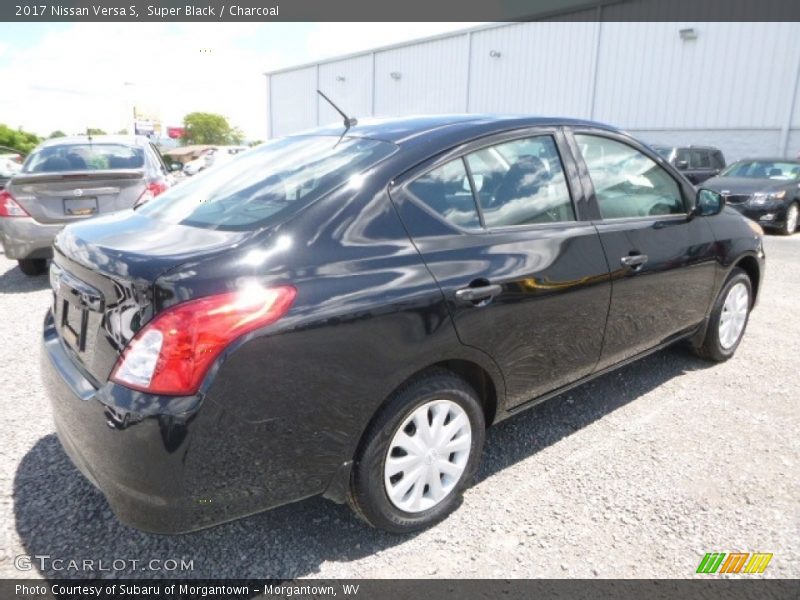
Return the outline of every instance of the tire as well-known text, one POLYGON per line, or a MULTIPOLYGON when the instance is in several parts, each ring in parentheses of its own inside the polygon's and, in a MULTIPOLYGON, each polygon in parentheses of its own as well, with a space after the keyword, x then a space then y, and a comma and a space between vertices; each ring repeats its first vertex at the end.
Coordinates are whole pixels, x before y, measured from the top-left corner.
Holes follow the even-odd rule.
POLYGON ((800 213, 800 209, 796 201, 791 203, 787 209, 784 221, 784 225, 782 226, 780 231, 782 235, 792 235, 797 230, 798 220, 798 216, 800 213))
POLYGON ((18 264, 20 269, 26 276, 37 276, 43 274, 47 268, 47 263, 46 259, 19 259, 18 264))
POLYGON ((442 520, 460 504, 462 493, 469 485, 478 467, 485 439, 485 422, 483 410, 475 392, 466 382, 448 371, 437 369, 405 385, 394 393, 365 433, 353 466, 348 503, 357 515, 373 527, 394 533, 408 533, 428 527, 442 520), (424 419, 426 414, 430 429, 417 429, 413 416, 424 419), (409 466, 401 469, 387 465, 387 460, 408 462, 409 466), (403 453, 404 441, 414 442, 415 451, 403 453), (431 435, 438 441, 427 445, 425 435, 431 435), (404 495, 400 491, 410 483, 414 482, 404 495), (445 457, 444 448, 452 451, 445 457), (390 476, 393 468, 399 471, 390 476))
POLYGON ((694 348, 695 353, 702 358, 716 362, 724 362, 733 356, 746 330, 751 308, 753 303, 752 286, 749 276, 741 269, 736 267, 732 271, 717 298, 709 320, 705 337, 701 345, 694 348), (746 298, 741 297, 742 291, 746 291, 746 298))

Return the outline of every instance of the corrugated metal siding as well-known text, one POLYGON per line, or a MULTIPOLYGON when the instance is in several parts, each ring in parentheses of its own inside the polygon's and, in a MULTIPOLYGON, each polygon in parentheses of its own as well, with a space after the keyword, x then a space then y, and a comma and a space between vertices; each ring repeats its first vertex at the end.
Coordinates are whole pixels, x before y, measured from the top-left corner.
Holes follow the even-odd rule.
POLYGON ((603 23, 600 45, 595 118, 630 128, 652 129, 663 128, 742 128, 781 127, 786 117, 789 97, 788 82, 793 80, 800 36, 800 25, 795 23, 708 23, 686 24, 650 23, 603 23), (679 28, 694 27, 698 34, 697 39, 685 41, 679 37, 679 28))
POLYGON ((449 113, 465 111, 466 97, 468 50, 468 36, 463 34, 451 38, 415 44, 376 53, 375 58, 375 116, 396 116, 423 113, 449 113), (391 73, 399 73, 400 79, 393 79, 391 73))
MULTIPOLYGON (((372 54, 320 65, 319 70, 319 88, 350 116, 363 117, 371 115, 372 111, 372 54)), ((319 124, 323 125, 336 121, 341 121, 341 116, 323 99, 319 97, 319 124)))
MULTIPOLYGON (((460 112, 509 112, 588 118, 647 133, 672 132, 686 143, 709 144, 717 139, 733 153, 764 154, 797 154, 800 123, 800 89, 794 90, 800 66, 800 23, 674 22, 612 22, 622 4, 602 8, 603 22, 537 22, 506 24, 375 51, 363 54, 272 75, 270 95, 271 136, 283 135, 339 119, 335 112, 315 96, 316 83, 349 113, 358 117, 460 112), (678 30, 691 27, 697 31, 697 40, 681 40, 678 30), (500 57, 489 56, 494 49, 500 57)), ((624 3, 628 18, 633 7, 643 18, 668 18, 666 3, 647 0, 624 3)), ((732 0, 731 7, 741 7, 741 0, 732 0)))
POLYGON ((317 71, 315 67, 295 71, 287 72, 271 76, 270 87, 272 129, 271 136, 278 137, 317 126, 317 98, 316 89, 317 71))
POLYGON ((470 69, 469 102, 468 110, 472 112, 496 112, 589 117, 590 110, 591 74, 595 27, 593 23, 535 22, 511 25, 472 33, 470 69))

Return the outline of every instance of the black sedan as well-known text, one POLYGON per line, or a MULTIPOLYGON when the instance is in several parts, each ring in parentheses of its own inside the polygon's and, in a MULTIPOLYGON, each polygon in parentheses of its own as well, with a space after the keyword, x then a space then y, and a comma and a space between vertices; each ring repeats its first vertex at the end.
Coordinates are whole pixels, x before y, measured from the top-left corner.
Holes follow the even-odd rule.
POLYGON ((760 223, 763 227, 776 230, 785 235, 791 235, 797 230, 800 211, 800 160, 774 159, 749 159, 735 162, 719 175, 703 183, 703 187, 720 192, 728 204, 746 216, 760 223))
POLYGON ((761 228, 725 205, 719 193, 695 189, 680 173, 644 145, 615 129, 589 122, 555 119, 464 115, 367 122, 345 130, 332 128, 272 141, 172 189, 139 208, 70 225, 57 236, 50 275, 54 302, 44 321, 42 366, 61 443, 80 470, 102 490, 119 519, 144 530, 173 533, 197 529, 317 494, 348 504, 369 524, 398 533, 434 524, 454 509, 478 466, 487 427, 616 367, 683 339, 708 360, 724 361, 736 352, 758 294, 764 266, 761 228))

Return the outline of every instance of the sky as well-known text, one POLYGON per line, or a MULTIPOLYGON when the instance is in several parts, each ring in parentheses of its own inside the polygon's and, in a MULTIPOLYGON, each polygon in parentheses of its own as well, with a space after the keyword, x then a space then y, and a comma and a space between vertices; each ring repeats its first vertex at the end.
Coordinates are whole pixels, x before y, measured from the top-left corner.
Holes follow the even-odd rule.
POLYGON ((263 72, 467 27, 475 23, 13 23, 0 25, 0 123, 46 136, 57 129, 71 134, 84 132, 88 126, 111 132, 132 127, 133 109, 158 116, 163 125, 180 125, 185 114, 196 111, 221 113, 250 140, 266 138, 266 86, 263 72))

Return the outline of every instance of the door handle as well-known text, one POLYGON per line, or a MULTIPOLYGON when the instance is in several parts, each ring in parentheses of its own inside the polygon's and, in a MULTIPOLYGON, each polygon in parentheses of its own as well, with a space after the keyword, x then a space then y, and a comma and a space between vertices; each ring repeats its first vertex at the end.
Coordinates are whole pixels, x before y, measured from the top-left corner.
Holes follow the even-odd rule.
POLYGON ((623 266, 632 267, 636 270, 640 269, 648 260, 648 256, 644 254, 636 254, 634 255, 624 256, 619 260, 623 266))
POLYGON ((476 287, 469 287, 460 289, 455 292, 455 297, 458 302, 464 304, 471 304, 475 306, 482 306, 486 304, 495 296, 501 293, 503 287, 498 284, 493 284, 476 287))

